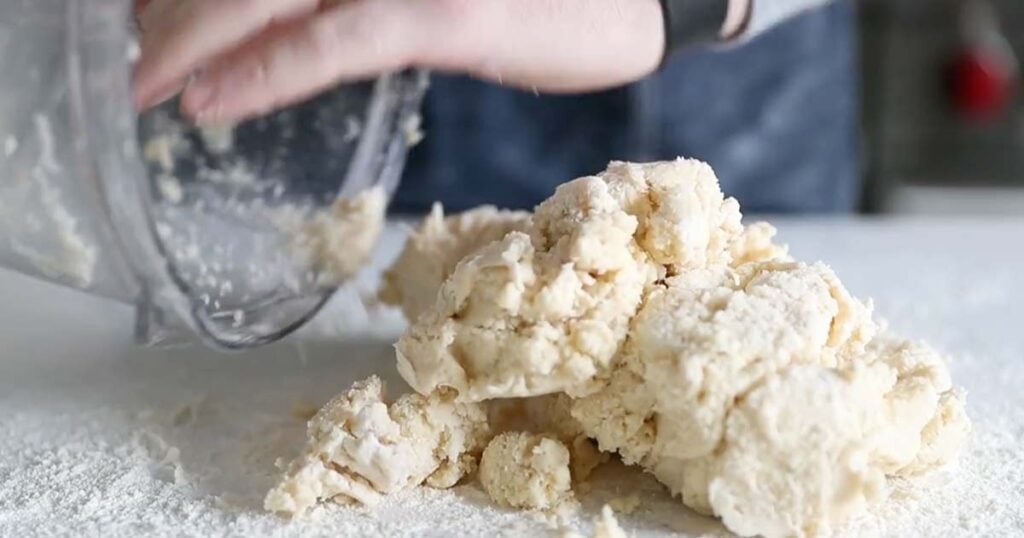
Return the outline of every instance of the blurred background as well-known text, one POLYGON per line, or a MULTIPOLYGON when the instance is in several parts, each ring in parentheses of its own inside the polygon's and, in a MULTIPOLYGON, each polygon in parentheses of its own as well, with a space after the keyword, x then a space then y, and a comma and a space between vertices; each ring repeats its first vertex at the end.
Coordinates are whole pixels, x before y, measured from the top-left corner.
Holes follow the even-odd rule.
POLYGON ((602 170, 609 159, 649 161, 689 155, 711 163, 725 189, 750 213, 788 215, 861 213, 970 214, 1024 214, 1024 117, 1018 59, 1024 52, 1024 1, 1009 0, 831 0, 738 45, 692 48, 672 57, 654 74, 626 87, 572 96, 540 94, 476 81, 464 76, 434 73, 423 109, 424 141, 413 150, 391 209, 397 214, 422 214, 438 199, 452 212, 487 203, 528 209, 545 198, 561 181, 602 170))
POLYGON ((968 1, 861 0, 857 14, 860 55, 864 210, 933 214, 1024 214, 1024 102, 1019 77, 1019 59, 1024 52, 1024 3, 1019 0, 968 1))

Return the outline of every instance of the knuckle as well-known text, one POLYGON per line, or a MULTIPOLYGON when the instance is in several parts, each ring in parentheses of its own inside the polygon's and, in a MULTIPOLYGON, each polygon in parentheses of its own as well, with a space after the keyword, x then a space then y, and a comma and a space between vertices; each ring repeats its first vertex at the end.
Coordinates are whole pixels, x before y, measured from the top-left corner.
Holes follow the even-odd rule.
POLYGON ((432 7, 439 12, 445 20, 456 23, 464 21, 472 20, 475 15, 478 6, 480 2, 475 0, 431 0, 432 7))
POLYGON ((464 63, 464 56, 478 54, 473 44, 476 40, 474 36, 480 32, 486 21, 488 9, 484 0, 421 0, 410 5, 411 25, 416 26, 409 31, 412 50, 409 51, 409 63, 422 63, 452 66, 464 63))
POLYGON ((308 29, 305 35, 306 47, 311 57, 318 63, 326 63, 338 53, 340 46, 340 40, 339 29, 329 19, 319 18, 310 22, 308 29))

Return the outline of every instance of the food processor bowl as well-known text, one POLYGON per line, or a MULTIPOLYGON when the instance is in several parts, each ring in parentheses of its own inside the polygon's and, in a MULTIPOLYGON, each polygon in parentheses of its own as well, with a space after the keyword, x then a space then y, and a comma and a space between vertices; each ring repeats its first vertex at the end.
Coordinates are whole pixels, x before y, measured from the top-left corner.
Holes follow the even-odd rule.
MULTIPOLYGON (((375 80, 344 85, 300 105, 238 125, 196 126, 178 115, 176 101, 138 115, 131 106, 131 72, 138 50, 132 28, 132 2, 125 0, 26 0, 0 3, 0 141, 0 266, 133 304, 138 308, 137 339, 152 346, 201 339, 221 348, 238 349, 268 343, 286 335, 310 319, 351 273, 338 271, 310 249, 310 231, 337 218, 352 224, 342 210, 358 211, 362 200, 382 212, 398 181, 409 146, 417 141, 418 109, 427 84, 426 72, 410 71, 385 75, 375 80)), ((372 226, 337 228, 344 236, 331 238, 332 257, 351 256, 352 267, 364 253, 372 226)))

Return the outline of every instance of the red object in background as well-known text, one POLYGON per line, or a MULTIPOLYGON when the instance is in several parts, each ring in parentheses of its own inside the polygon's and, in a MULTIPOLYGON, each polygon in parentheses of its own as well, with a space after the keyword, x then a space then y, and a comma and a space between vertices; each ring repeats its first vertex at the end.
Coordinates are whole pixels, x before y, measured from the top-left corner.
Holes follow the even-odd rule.
POLYGON ((957 113, 966 120, 976 123, 988 123, 1005 115, 1016 95, 1019 66, 1015 53, 1000 27, 999 14, 991 0, 960 0, 959 20, 961 47, 950 63, 949 77, 952 105, 957 113))
POLYGON ((982 48, 966 48, 955 57, 951 66, 950 79, 953 104, 957 112, 967 119, 976 122, 985 122, 998 118, 1008 107, 1015 92, 1015 72, 1012 65, 1008 65, 1005 56, 995 51, 989 51, 982 48))

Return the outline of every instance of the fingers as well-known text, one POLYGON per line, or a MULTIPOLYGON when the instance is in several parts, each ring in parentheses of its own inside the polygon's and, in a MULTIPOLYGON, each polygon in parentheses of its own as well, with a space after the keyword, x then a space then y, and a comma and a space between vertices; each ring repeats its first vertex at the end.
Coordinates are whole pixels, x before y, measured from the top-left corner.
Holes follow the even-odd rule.
POLYGON ((466 73, 501 83, 553 92, 589 91, 637 80, 657 67, 665 43, 658 0, 290 0, 152 0, 143 13, 143 56, 136 74, 137 103, 149 106, 178 90, 188 76, 201 67, 201 73, 183 90, 182 111, 201 121, 240 120, 303 100, 340 82, 364 79, 412 65, 466 73))
POLYGON ((487 51, 475 61, 464 65, 462 69, 475 76, 505 84, 548 92, 574 92, 598 90, 634 81, 652 72, 659 65, 664 47, 664 34, 661 8, 656 0, 476 0, 488 4, 490 17, 483 25, 486 31, 475 36, 479 43, 478 48, 487 51))
POLYGON ((312 13, 317 9, 320 0, 150 0, 141 0, 145 5, 139 17, 142 34, 142 56, 135 70, 135 101, 138 108, 153 106, 168 97, 166 89, 179 87, 193 71, 224 51, 232 48, 273 25, 312 13))
POLYGON ((432 16, 422 2, 398 1, 360 1, 337 5, 327 11, 267 34, 215 62, 190 83, 182 95, 182 110, 200 121, 219 121, 240 120, 303 100, 342 81, 365 79, 410 65, 419 49, 426 48, 420 36, 429 35, 432 16))

